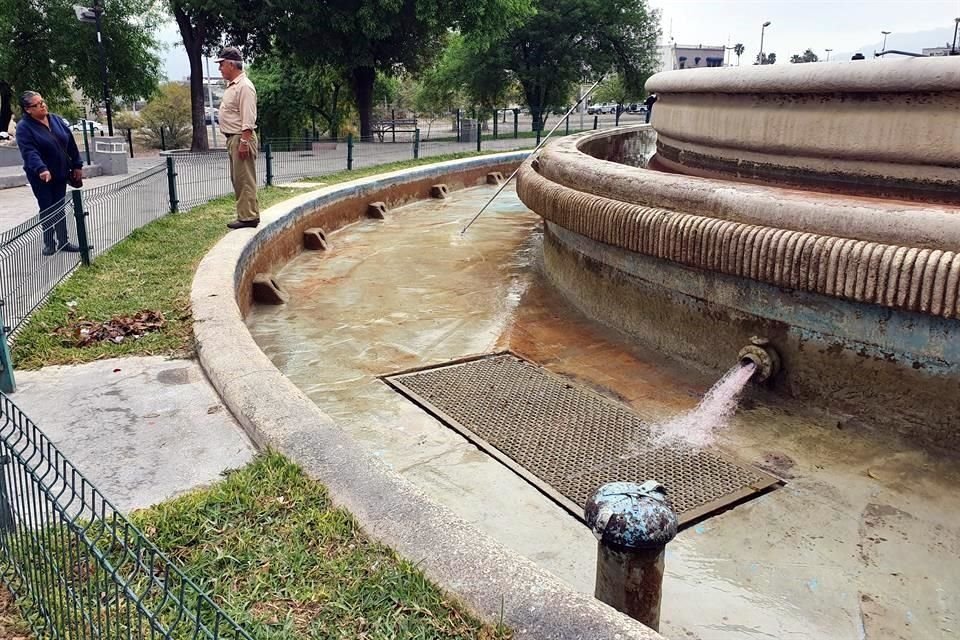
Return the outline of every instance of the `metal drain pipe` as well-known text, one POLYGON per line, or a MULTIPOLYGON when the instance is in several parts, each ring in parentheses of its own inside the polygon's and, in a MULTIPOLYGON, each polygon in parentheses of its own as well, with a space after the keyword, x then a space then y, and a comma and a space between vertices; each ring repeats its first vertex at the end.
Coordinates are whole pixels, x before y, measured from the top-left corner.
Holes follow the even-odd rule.
POLYGON ((595 597, 657 632, 659 626, 665 547, 677 534, 678 519, 666 501, 666 488, 653 480, 642 483, 617 482, 603 485, 587 503, 585 509, 585 520, 598 539, 598 552, 595 597))
POLYGON ((775 376, 781 370, 781 359, 779 354, 772 346, 769 339, 755 336, 750 339, 750 344, 741 349, 738 355, 738 360, 742 365, 751 363, 756 366, 756 370, 751 379, 757 383, 763 383, 775 376))

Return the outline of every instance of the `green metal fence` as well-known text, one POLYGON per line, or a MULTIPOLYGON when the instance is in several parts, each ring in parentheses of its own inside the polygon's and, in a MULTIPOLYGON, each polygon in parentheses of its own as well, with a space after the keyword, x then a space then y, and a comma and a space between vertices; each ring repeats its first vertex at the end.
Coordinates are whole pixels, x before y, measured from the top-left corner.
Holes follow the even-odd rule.
POLYGON ((0 553, 3 581, 13 593, 37 637, 72 639, 169 638, 252 640, 250 636, 156 547, 99 492, 7 396, 0 394, 0 553))

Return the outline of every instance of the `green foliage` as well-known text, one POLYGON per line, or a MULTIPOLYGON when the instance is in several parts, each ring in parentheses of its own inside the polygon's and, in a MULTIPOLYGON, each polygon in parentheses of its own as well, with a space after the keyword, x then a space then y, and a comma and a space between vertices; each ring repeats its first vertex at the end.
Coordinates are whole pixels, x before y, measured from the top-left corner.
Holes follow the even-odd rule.
POLYGON ((118 130, 123 130, 130 129, 135 130, 141 128, 144 124, 143 118, 138 114, 131 111, 123 111, 113 115, 114 127, 118 130))
POLYGON ((542 128, 548 113, 568 106, 579 82, 586 78, 598 78, 602 75, 617 71, 626 95, 642 95, 643 85, 656 65, 656 41, 659 35, 658 16, 643 0, 626 3, 609 2, 605 0, 540 0, 535 3, 536 14, 507 29, 505 35, 491 42, 486 36, 466 35, 470 64, 465 66, 486 81, 497 77, 498 70, 506 68, 522 88, 525 101, 534 116, 533 129, 542 128))
POLYGON ((191 115, 190 90, 184 83, 168 82, 161 85, 158 92, 143 110, 141 115, 142 125, 140 135, 145 145, 155 148, 161 148, 161 141, 165 142, 167 149, 185 147, 189 144, 191 135, 191 115), (161 126, 163 130, 163 139, 161 139, 161 126))
POLYGON ((818 62, 819 58, 812 49, 808 48, 801 54, 795 54, 791 56, 790 63, 801 63, 818 62))
POLYGON ((301 59, 270 54, 259 57, 248 73, 257 88, 259 127, 270 137, 296 137, 316 124, 321 132, 326 132, 330 138, 338 138, 351 108, 342 72, 331 67, 304 63, 301 59))
MULTIPOLYGON (((0 49, 0 130, 4 130, 12 114, 12 104, 23 90, 35 90, 41 92, 56 112, 70 101, 70 85, 81 90, 91 103, 97 104, 101 95, 101 69, 94 25, 77 21, 71 0, 0 0, 0 42, 6 43, 0 49)), ((139 98, 150 94, 156 86, 160 73, 160 60, 155 54, 157 44, 154 35, 159 17, 154 0, 106 0, 102 26, 112 94, 129 98, 139 98)))
POLYGON ((333 0, 322 3, 302 2, 298 0, 278 0, 278 16, 275 43, 285 53, 313 63, 325 64, 341 70, 351 89, 360 116, 361 136, 368 139, 372 134, 371 121, 375 102, 374 87, 377 73, 393 76, 402 71, 413 73, 425 67, 440 50, 450 29, 482 33, 478 40, 499 33, 518 16, 529 11, 529 0, 333 0))
POLYGON ((637 90, 636 86, 629 86, 624 81, 620 74, 613 74, 606 77, 592 95, 592 102, 605 103, 615 103, 619 105, 623 105, 632 102, 638 102, 644 99, 647 95, 644 89, 637 90))
POLYGON ((763 65, 774 64, 776 63, 776 53, 762 54, 762 60, 759 52, 756 58, 754 64, 759 64, 763 65))
POLYGON ((745 46, 741 43, 736 43, 733 48, 734 52, 737 57, 737 67, 740 63, 740 58, 745 51, 745 46))

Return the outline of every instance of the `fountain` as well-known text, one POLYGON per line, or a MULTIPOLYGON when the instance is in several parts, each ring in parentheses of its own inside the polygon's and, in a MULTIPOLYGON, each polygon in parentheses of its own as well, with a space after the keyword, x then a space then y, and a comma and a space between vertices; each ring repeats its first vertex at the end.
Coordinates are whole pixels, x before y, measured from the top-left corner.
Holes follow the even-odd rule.
POLYGON ((767 335, 783 358, 783 368, 768 382, 774 391, 844 413, 937 447, 958 449, 960 434, 955 427, 960 414, 960 213, 960 134, 955 126, 960 67, 950 59, 914 59, 874 64, 807 65, 676 71, 652 76, 647 88, 659 96, 653 115, 657 151, 646 167, 639 148, 655 134, 642 125, 555 142, 519 172, 518 192, 523 202, 547 221, 543 252, 550 280, 588 314, 624 330, 657 349, 713 371, 724 371, 751 335, 767 335))

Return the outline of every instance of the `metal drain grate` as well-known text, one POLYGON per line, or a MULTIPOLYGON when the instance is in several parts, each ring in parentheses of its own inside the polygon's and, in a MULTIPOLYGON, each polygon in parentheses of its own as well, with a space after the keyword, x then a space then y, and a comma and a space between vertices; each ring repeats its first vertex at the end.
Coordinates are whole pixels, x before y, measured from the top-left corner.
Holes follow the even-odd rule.
POLYGON ((511 354, 499 354, 437 367, 384 377, 391 386, 430 412, 518 473, 582 520, 584 503, 604 482, 657 480, 665 485, 682 525, 779 483, 778 479, 712 452, 681 447, 652 447, 649 426, 627 408, 511 354))

